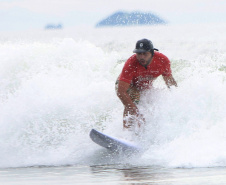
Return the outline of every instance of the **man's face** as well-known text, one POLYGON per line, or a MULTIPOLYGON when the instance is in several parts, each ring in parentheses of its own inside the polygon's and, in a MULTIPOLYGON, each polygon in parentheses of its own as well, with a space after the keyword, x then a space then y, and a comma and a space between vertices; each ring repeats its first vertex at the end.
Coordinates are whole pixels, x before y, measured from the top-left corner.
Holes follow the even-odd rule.
POLYGON ((141 65, 146 67, 150 62, 152 58, 152 56, 151 52, 146 52, 142 53, 136 53, 136 56, 138 60, 141 65))

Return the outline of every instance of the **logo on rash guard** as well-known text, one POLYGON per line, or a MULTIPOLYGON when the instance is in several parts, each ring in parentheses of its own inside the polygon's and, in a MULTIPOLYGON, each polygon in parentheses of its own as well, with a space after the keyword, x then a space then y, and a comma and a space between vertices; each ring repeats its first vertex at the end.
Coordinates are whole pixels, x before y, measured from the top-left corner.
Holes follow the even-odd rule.
POLYGON ((138 82, 151 81, 151 82, 157 78, 155 77, 154 77, 150 75, 151 76, 144 76, 146 77, 139 76, 138 78, 138 82))

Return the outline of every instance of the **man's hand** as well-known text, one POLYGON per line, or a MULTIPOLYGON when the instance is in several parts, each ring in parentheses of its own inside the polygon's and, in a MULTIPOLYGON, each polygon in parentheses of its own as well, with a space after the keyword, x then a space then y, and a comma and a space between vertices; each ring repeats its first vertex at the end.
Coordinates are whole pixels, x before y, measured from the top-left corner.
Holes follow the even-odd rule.
POLYGON ((130 128, 137 125, 139 128, 145 123, 145 119, 143 115, 139 112, 138 108, 135 106, 136 107, 131 108, 133 107, 126 107, 124 111, 124 120, 123 122, 124 128, 130 128))

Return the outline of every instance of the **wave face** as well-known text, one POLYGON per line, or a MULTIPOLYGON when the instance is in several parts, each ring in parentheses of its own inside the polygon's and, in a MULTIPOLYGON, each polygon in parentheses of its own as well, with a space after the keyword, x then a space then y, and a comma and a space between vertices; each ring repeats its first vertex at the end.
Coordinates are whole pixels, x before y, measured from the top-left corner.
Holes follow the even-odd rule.
POLYGON ((27 33, 3 33, 0 38, 0 56, 1 60, 0 81, 0 168, 13 167, 49 165, 85 165, 126 162, 135 165, 156 165, 174 167, 203 167, 226 166, 226 123, 226 51, 225 47, 226 39, 225 33, 226 29, 226 24, 216 25, 196 25, 114 28, 97 29, 89 28, 78 28, 70 30, 50 31, 27 33), (172 63, 173 74, 178 84, 178 88, 167 89, 161 77, 155 81, 153 90, 143 98, 140 107, 146 119, 145 131, 142 136, 142 140, 147 150, 139 159, 131 159, 121 160, 110 157, 90 140, 88 134, 91 129, 94 128, 117 137, 123 136, 122 123, 123 106, 115 94, 114 83, 122 68, 124 61, 131 56, 137 40, 142 38, 151 39, 155 47, 168 56, 172 63))

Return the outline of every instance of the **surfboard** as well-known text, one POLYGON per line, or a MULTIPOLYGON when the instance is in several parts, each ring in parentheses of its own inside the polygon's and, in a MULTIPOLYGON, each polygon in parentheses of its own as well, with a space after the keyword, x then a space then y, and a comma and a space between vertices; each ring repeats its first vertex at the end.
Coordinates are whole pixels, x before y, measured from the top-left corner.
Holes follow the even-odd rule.
POLYGON ((90 137, 92 140, 94 142, 100 146, 105 148, 113 152, 117 152, 130 153, 137 153, 141 151, 141 148, 139 147, 135 144, 119 139, 115 138, 111 136, 109 136, 94 129, 93 128, 90 132, 90 137))

